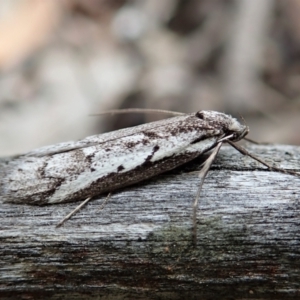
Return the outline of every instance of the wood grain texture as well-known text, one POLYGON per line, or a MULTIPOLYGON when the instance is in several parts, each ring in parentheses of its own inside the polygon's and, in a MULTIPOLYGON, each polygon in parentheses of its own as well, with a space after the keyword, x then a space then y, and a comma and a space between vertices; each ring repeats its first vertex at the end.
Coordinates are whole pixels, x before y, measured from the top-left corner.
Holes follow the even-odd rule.
MULTIPOLYGON (((0 299, 31 298, 70 299, 201 299, 300 299, 300 178, 268 171, 250 158, 243 156, 230 147, 223 147, 204 184, 198 211, 198 239, 196 248, 192 243, 192 205, 199 181, 197 171, 201 162, 201 158, 176 170, 114 193, 102 211, 97 212, 106 196, 98 197, 60 228, 55 228, 56 224, 79 203, 72 203, 40 207, 0 203, 0 299)), ((270 163, 274 162, 279 166, 300 171, 300 146, 248 146, 248 150, 270 163)))

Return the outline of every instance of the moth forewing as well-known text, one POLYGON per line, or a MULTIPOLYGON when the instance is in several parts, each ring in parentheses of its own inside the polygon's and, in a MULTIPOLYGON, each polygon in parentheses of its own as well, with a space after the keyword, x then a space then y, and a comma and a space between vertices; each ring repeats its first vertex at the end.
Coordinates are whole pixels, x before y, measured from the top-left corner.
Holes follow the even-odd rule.
POLYGON ((244 132, 246 127, 240 124, 234 119, 222 113, 203 111, 196 113, 172 118, 160 121, 89 137, 81 141, 65 143, 41 148, 12 160, 1 172, 5 176, 1 177, 1 193, 6 202, 33 204, 38 205, 59 203, 80 200, 117 189, 146 179, 174 168, 189 161, 215 147, 218 140, 230 133, 240 136, 240 132, 244 132))

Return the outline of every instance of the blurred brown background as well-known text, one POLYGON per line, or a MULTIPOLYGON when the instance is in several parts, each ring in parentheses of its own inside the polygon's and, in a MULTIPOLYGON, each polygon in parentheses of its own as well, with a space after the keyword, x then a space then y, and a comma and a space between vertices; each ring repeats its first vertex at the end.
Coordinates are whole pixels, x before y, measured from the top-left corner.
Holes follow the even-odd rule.
POLYGON ((129 107, 158 108, 186 112, 208 109, 216 110, 243 117, 251 130, 249 137, 258 141, 294 144, 300 144, 300 30, 300 0, 91 0, 1 0, 0 8, 0 156, 11 155, 28 151, 36 147, 63 141, 78 139, 108 130, 154 120, 157 116, 129 115, 113 117, 88 117, 92 113, 102 112, 109 109, 129 107))

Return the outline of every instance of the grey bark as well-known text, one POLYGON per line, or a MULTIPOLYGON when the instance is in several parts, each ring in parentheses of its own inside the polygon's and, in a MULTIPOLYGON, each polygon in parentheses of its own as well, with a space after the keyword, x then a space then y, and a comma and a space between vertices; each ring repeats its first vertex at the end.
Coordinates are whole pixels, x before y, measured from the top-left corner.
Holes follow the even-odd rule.
MULTIPOLYGON (((40 207, 24 205, 0 204, 0 299, 34 298, 61 299, 246 299, 300 299, 300 205, 299 198, 300 178, 269 171, 251 159, 240 154, 230 147, 223 147, 204 184, 199 205, 197 226, 198 238, 196 247, 192 242, 192 205, 199 181, 197 172, 200 168, 201 158, 181 168, 114 193, 102 211, 97 212, 106 196, 99 196, 68 221, 60 228, 55 227, 60 220, 79 204, 74 203, 40 207)), ((249 150, 267 161, 282 167, 299 171, 300 146, 248 146, 249 150)))

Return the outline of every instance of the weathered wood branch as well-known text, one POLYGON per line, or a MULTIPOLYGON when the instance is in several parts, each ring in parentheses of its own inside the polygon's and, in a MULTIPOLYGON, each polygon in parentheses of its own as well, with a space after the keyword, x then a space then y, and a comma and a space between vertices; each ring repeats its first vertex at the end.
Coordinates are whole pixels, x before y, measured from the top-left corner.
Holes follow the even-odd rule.
MULTIPOLYGON (((300 178, 268 171, 250 158, 243 156, 230 147, 223 147, 204 184, 198 211, 198 239, 196 247, 192 242, 192 205, 199 181, 196 169, 200 168, 200 159, 181 168, 140 184, 115 192, 102 211, 97 212, 105 196, 99 197, 91 202, 61 228, 54 227, 62 218, 78 205, 78 203, 39 207, 24 205, 0 204, 0 299, 14 299, 21 297, 56 299, 64 297, 71 299, 115 298, 156 299, 240 299, 244 298, 263 299, 300 299, 300 178)), ((291 146, 250 146, 249 150, 267 161, 289 169, 300 170, 300 148, 291 146)))

